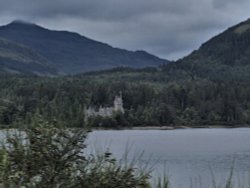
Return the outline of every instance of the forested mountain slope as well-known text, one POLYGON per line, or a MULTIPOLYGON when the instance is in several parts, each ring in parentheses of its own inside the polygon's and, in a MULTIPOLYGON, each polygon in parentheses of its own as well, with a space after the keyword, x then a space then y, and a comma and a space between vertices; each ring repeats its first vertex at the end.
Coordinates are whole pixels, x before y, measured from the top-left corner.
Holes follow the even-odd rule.
POLYGON ((0 27, 0 37, 22 44, 34 50, 42 56, 49 60, 50 64, 63 74, 73 74, 97 70, 108 69, 121 66, 125 66, 141 68, 148 66, 158 66, 162 64, 168 63, 168 61, 159 58, 144 51, 138 51, 134 52, 117 48, 114 48, 109 45, 95 41, 75 33, 64 31, 55 31, 44 28, 35 24, 28 23, 21 21, 15 21, 7 25, 0 27))
POLYGON ((217 63, 234 66, 241 65, 249 65, 250 63, 249 58, 250 60, 250 19, 228 29, 224 32, 216 36, 202 45, 199 49, 195 51, 190 55, 179 61, 186 62, 191 62, 208 63, 212 64, 217 63))
POLYGON ((4 39, 0 38, 0 72, 5 73, 28 74, 32 74, 47 75, 56 74, 56 73, 55 69, 51 66, 49 64, 47 59, 38 54, 33 50, 23 45, 4 39))

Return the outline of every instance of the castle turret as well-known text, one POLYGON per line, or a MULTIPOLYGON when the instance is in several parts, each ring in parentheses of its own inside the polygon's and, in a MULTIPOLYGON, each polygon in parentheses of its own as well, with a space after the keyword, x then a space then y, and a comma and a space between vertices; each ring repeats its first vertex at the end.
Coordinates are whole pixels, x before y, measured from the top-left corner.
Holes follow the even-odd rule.
POLYGON ((121 92, 120 95, 115 97, 114 104, 114 111, 116 112, 120 112, 124 113, 123 103, 122 94, 121 92))

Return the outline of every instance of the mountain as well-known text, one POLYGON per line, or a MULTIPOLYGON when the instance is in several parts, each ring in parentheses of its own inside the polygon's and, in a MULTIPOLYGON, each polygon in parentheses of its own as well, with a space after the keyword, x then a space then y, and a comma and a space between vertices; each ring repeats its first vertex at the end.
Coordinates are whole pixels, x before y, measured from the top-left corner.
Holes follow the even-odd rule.
POLYGON ((150 66, 158 66, 162 64, 168 63, 168 61, 159 58, 144 51, 136 51, 134 52, 112 47, 106 44, 89 39, 76 33, 64 31, 54 31, 46 29, 35 24, 19 21, 15 21, 7 25, 0 27, 0 37, 22 44, 32 49, 47 59, 51 66, 56 67, 61 74, 73 74, 96 70, 102 70, 117 67, 129 67, 140 68, 150 66))
POLYGON ((250 19, 247 20, 229 28, 201 45, 199 49, 194 51, 187 56, 172 63, 162 66, 164 72, 170 76, 172 80, 177 79, 194 79, 205 78, 212 81, 217 81, 224 82, 225 80, 230 81, 244 81, 250 80, 250 73, 249 75, 250 67, 250 19))
POLYGON ((228 29, 222 33, 214 37, 205 43, 197 50, 192 53, 188 56, 178 61, 180 62, 186 63, 188 62, 197 63, 217 63, 225 65, 233 66, 246 65, 250 65, 250 19, 247 20, 232 27, 228 29))
POLYGON ((0 72, 3 73, 21 73, 32 74, 47 75, 54 74, 56 73, 55 69, 51 67, 46 59, 31 49, 23 45, 4 39, 0 39, 0 72))

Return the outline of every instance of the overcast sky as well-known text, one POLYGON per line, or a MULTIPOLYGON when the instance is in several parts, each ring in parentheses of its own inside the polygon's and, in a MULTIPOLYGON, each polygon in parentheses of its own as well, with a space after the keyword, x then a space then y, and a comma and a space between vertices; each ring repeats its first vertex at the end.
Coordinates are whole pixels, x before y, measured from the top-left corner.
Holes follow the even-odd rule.
POLYGON ((197 48, 205 41, 229 27, 250 17, 250 0, 0 0, 0 24, 2 25, 17 19, 36 23, 51 29, 66 30, 77 32, 87 37, 110 44, 110 45, 131 50, 145 50, 158 56, 172 60, 180 58, 197 48))

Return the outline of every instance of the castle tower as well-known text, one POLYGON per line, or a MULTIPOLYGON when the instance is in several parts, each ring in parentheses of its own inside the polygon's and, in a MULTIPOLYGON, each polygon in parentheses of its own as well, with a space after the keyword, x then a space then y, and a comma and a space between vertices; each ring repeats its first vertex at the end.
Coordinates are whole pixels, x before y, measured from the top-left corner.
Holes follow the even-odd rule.
POLYGON ((112 107, 102 107, 101 105, 97 111, 92 107, 86 108, 84 109, 85 115, 85 122, 87 122, 90 117, 94 117, 98 116, 105 117, 112 117, 113 113, 118 112, 120 112, 124 114, 123 101, 122 97, 122 93, 120 91, 120 95, 115 97, 114 102, 114 106, 112 107))
POLYGON ((120 112, 124 113, 123 103, 122 94, 121 92, 120 95, 115 97, 114 104, 114 111, 117 112, 119 111, 120 112))

